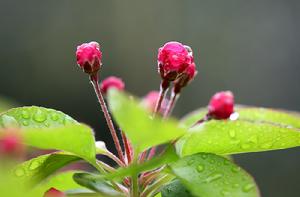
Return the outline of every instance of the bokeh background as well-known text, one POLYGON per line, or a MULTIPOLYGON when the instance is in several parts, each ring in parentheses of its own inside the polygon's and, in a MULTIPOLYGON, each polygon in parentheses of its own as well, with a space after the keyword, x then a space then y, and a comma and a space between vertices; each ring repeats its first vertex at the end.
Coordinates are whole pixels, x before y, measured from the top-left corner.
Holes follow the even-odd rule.
MULTIPOLYGON (((0 94, 13 99, 23 105, 40 105, 61 110, 77 119, 90 125, 95 129, 98 139, 111 143, 110 138, 90 84, 86 75, 82 73, 76 65, 74 53, 78 44, 93 40, 100 42, 103 50, 104 67, 101 71, 101 77, 115 75, 123 78, 129 91, 139 96, 145 95, 148 91, 158 89, 160 80, 156 70, 156 62, 157 48, 167 41, 176 40, 192 46, 199 72, 195 81, 185 89, 175 111, 175 116, 180 117, 192 110, 201 106, 205 106, 213 93, 220 90, 232 90, 235 94, 237 103, 289 109, 300 111, 300 40, 299 36, 300 0, 252 0, 202 1, 196 0, 184 1, 180 0, 150 1, 92 0, 86 1, 70 0, 32 1, 0 0, 0 68, 0 94)), ((234 159, 255 177, 264 197, 299 197, 300 167, 299 147, 287 150, 237 155, 234 159)))

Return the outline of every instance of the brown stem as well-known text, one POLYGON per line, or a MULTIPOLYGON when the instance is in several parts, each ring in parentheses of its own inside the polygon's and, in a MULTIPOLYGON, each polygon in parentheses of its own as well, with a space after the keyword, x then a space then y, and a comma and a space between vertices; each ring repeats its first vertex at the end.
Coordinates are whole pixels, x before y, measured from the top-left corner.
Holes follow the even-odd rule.
POLYGON ((112 137, 116 148, 120 159, 124 164, 124 157, 119 140, 117 136, 115 128, 110 115, 109 113, 105 102, 98 83, 99 79, 97 74, 93 75, 91 75, 90 78, 91 81, 96 94, 102 110, 108 126, 112 137))

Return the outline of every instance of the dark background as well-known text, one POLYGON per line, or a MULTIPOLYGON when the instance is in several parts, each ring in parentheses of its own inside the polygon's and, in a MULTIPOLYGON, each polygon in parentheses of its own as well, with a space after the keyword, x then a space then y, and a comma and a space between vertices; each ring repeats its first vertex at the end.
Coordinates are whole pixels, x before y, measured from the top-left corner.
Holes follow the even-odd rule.
MULTIPOLYGON (((72 0, 27 1, 0 0, 0 58, 1 62, 0 79, 0 94, 14 99, 24 105, 39 105, 61 110, 80 121, 90 124, 96 130, 98 138, 107 142, 111 141, 93 92, 86 75, 82 73, 76 65, 74 52, 78 44, 93 40, 100 42, 103 50, 104 67, 101 71, 101 76, 115 75, 123 78, 129 91, 139 96, 145 95, 149 90, 158 89, 160 80, 156 70, 156 62, 157 48, 167 41, 176 40, 189 45, 193 48, 199 73, 195 81, 185 89, 175 111, 176 116, 180 117, 191 110, 206 105, 211 95, 216 91, 229 89, 234 92, 238 103, 296 110, 300 111, 300 74, 300 40, 299 36, 300 0, 257 0, 249 1, 243 0, 211 1, 153 0, 149 1, 95 0, 86 1, 72 0)), ((290 197, 299 196, 300 168, 299 148, 287 150, 237 155, 236 160, 255 177, 264 197, 290 197)))

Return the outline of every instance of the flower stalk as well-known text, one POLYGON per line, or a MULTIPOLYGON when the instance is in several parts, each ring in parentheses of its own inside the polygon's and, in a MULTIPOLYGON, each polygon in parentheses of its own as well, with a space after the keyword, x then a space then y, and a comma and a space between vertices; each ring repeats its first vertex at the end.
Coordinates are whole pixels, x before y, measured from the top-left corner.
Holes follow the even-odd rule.
POLYGON ((99 79, 97 74, 93 75, 91 75, 90 78, 92 84, 96 94, 102 110, 104 114, 105 119, 109 129, 115 145, 119 157, 123 164, 125 161, 122 149, 113 123, 111 117, 109 113, 105 102, 99 86, 99 79))

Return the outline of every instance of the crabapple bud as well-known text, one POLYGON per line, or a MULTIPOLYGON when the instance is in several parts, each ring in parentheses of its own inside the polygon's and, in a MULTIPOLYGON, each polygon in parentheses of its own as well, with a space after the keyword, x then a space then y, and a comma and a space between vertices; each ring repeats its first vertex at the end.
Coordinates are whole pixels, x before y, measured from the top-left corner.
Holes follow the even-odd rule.
POLYGON ((234 111, 234 97, 232 92, 230 91, 223 91, 215 94, 211 99, 208 106, 208 116, 215 119, 228 119, 230 116, 234 111))
POLYGON ((102 81, 100 85, 100 90, 101 88, 102 93, 106 94, 110 88, 114 88, 118 90, 124 90, 125 86, 125 85, 121 78, 116 77, 112 76, 111 76, 107 78, 102 81))
POLYGON ((84 43, 77 47, 76 55, 77 61, 77 63, 81 69, 85 72, 90 75, 97 73, 100 68, 102 64, 102 53, 100 50, 100 45, 96 42, 92 42, 88 43, 84 43))
POLYGON ((168 42, 158 50, 158 70, 163 80, 172 81, 176 80, 179 75, 187 68, 192 61, 193 60, 192 53, 188 50, 186 46, 178 42, 172 41, 173 42, 168 42))

